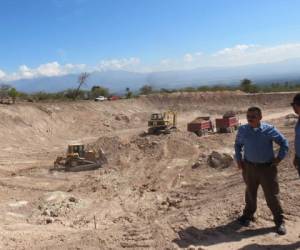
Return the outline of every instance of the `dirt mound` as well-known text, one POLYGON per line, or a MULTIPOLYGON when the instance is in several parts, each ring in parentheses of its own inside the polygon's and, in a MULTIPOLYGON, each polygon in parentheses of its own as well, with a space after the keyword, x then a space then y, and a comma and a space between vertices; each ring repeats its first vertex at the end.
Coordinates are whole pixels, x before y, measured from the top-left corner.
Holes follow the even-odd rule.
POLYGON ((97 151, 101 148, 103 150, 106 156, 109 163, 110 164, 115 164, 119 162, 122 156, 124 157, 129 156, 130 145, 127 141, 121 140, 121 138, 117 136, 110 137, 104 136, 99 138, 96 142, 88 145, 88 147, 97 151))
POLYGON ((145 136, 141 135, 133 136, 128 139, 122 139, 118 136, 110 137, 101 137, 94 143, 88 145, 88 148, 96 150, 103 149, 108 160, 109 165, 114 166, 121 166, 140 161, 152 159, 156 161, 178 157, 186 157, 191 156, 197 152, 198 144, 198 137, 193 134, 186 132, 175 132, 170 134, 152 135, 145 136))
POLYGON ((39 201, 38 210, 32 217, 36 220, 37 220, 36 224, 44 224, 53 223, 55 219, 56 221, 57 222, 63 222, 60 220, 65 220, 66 217, 68 217, 72 210, 76 208, 76 206, 79 206, 79 200, 70 194, 58 191, 54 192, 46 193, 39 201))

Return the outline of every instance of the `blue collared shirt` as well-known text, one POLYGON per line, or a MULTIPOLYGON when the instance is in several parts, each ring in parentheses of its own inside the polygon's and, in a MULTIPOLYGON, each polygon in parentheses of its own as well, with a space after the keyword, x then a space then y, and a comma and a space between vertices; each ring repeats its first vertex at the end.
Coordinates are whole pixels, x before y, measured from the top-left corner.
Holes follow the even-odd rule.
POLYGON ((298 121, 295 128, 295 143, 294 141, 295 147, 295 152, 298 158, 299 156, 300 158, 300 120, 298 120, 298 121))
POLYGON ((240 126, 236 137, 235 146, 235 155, 237 161, 241 161, 243 158, 249 161, 257 163, 262 163, 271 162, 274 158, 273 141, 279 145, 280 147, 278 155, 278 158, 283 159, 286 155, 288 151, 288 142, 286 138, 273 126, 267 123, 261 122, 260 127, 256 128, 253 128, 248 124, 240 126))

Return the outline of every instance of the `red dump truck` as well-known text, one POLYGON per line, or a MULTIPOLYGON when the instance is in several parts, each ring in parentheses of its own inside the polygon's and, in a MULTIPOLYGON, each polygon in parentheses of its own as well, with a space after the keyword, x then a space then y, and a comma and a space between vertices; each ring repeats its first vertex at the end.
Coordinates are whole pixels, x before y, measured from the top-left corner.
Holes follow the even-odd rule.
POLYGON ((189 132, 193 132, 200 136, 207 134, 210 130, 212 133, 214 129, 212 121, 211 122, 210 117, 197 117, 196 119, 191 122, 187 124, 187 129, 189 132))
POLYGON ((222 117, 224 118, 217 118, 215 121, 216 127, 216 131, 219 133, 230 133, 234 131, 235 130, 237 130, 240 124, 238 118, 233 114, 226 114, 222 117))

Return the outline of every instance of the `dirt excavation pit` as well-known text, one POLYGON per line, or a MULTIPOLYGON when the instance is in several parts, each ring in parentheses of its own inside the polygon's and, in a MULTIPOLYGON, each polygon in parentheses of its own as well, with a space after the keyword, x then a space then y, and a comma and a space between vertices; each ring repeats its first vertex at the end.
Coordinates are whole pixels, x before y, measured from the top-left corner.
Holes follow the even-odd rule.
POLYGON ((0 249, 218 249, 297 249, 300 245, 300 217, 300 180, 292 165, 293 149, 294 125, 297 120, 289 106, 293 94, 248 95, 239 92, 201 93, 202 94, 189 93, 147 96, 137 99, 98 103, 92 102, 77 102, 49 104, 20 104, 9 106, 0 106, 0 117, 5 117, 5 122, 0 119, 0 134, 4 147, 0 154, 0 212, 0 249), (201 137, 187 131, 187 124, 196 117, 210 115, 213 119, 223 116, 226 111, 233 110, 243 123, 246 109, 251 105, 257 105, 263 107, 263 116, 277 127, 290 141, 291 151, 279 168, 279 176, 281 191, 281 198, 285 212, 288 235, 279 237, 274 233, 271 213, 265 203, 262 191, 259 188, 257 220, 250 228, 241 228, 234 222, 243 209, 245 189, 240 171, 236 168, 233 158, 233 146, 236 133, 210 133, 201 137), (56 156, 65 154, 68 143, 75 141, 85 144, 88 149, 103 149, 109 162, 97 170, 76 172, 50 171, 56 156), (153 112, 163 111, 175 108, 178 112, 178 129, 170 134, 149 135, 144 133, 147 129, 147 120, 153 112))

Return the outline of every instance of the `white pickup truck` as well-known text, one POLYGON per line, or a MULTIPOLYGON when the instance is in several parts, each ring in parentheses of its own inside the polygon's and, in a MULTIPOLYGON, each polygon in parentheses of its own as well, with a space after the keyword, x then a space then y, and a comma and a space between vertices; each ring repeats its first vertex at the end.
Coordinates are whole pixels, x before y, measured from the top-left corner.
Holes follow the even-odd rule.
POLYGON ((95 98, 94 101, 103 101, 107 100, 107 98, 103 96, 99 96, 95 98))

